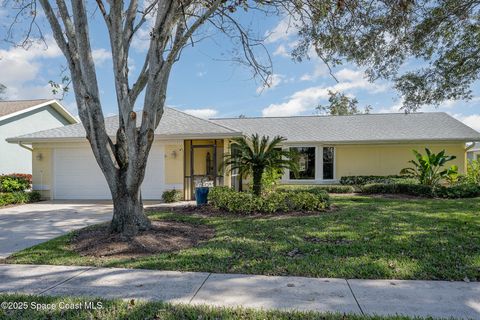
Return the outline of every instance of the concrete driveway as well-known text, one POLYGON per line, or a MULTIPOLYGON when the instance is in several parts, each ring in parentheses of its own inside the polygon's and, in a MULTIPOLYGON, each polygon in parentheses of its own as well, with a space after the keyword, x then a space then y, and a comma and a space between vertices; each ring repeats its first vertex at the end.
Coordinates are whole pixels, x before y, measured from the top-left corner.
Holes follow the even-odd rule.
POLYGON ((112 204, 108 201, 103 201, 96 202, 88 201, 46 201, 35 203, 22 205, 0 209, 0 260, 15 252, 32 246, 64 234, 72 230, 110 220, 112 215, 112 204))

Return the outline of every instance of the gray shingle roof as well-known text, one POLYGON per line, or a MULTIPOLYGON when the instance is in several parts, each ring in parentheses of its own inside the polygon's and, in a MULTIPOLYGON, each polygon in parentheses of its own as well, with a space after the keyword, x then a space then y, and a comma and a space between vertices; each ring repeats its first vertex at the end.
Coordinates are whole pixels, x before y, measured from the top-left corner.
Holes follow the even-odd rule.
POLYGON ((312 142, 317 141, 329 143, 399 141, 447 140, 452 141, 480 141, 480 133, 445 113, 437 112, 436 113, 386 114, 377 114, 342 116, 314 116, 280 117, 238 118, 218 119, 211 119, 216 123, 241 131, 248 135, 255 133, 272 137, 278 135, 285 137, 291 142, 312 142))
MULTIPOLYGON (((164 137, 175 136, 187 136, 191 137, 200 136, 225 136, 227 137, 241 134, 239 132, 215 123, 211 121, 199 118, 171 108, 166 107, 164 111, 161 121, 155 132, 156 135, 164 137)), ((7 139, 12 142, 20 141, 25 142, 36 140, 61 139, 83 139, 87 136, 82 123, 66 126, 33 133, 7 139)), ((115 136, 118 125, 118 116, 113 116, 105 118, 105 124, 107 132, 110 136, 115 136)))
POLYGON ((1 117, 20 111, 33 107, 46 102, 50 100, 48 99, 38 99, 36 100, 20 100, 4 101, 0 101, 0 117, 1 117))

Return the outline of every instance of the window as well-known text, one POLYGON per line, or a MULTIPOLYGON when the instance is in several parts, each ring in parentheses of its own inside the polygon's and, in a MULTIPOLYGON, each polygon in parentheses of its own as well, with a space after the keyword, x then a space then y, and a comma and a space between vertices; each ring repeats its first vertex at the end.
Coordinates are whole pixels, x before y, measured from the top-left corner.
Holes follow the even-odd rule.
POLYGON ((324 147, 323 150, 323 179, 325 180, 334 178, 334 148, 332 147, 324 147))
POLYGON ((311 180, 315 179, 315 147, 292 147, 290 149, 298 154, 298 167, 299 171, 297 176, 292 172, 290 172, 290 179, 295 180, 311 180))

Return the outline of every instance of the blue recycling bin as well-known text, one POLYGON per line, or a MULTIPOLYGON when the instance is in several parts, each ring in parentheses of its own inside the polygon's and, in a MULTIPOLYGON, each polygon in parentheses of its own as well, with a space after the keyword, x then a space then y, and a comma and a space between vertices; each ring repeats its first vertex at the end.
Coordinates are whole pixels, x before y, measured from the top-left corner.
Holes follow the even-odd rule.
POLYGON ((199 205, 203 205, 207 204, 208 198, 209 187, 197 187, 195 190, 195 194, 196 204, 199 205))

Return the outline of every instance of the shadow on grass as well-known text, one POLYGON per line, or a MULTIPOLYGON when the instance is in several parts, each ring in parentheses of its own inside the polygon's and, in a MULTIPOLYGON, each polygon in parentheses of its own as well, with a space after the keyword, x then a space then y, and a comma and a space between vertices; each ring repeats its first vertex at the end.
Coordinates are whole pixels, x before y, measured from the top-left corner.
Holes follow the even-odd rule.
POLYGON ((113 260, 82 257, 67 249, 68 235, 15 254, 8 262, 81 265, 99 265, 111 267, 118 267, 209 272, 309 276, 314 277, 424 279, 462 280, 466 277, 472 280, 480 280, 480 199, 448 200, 424 199, 384 199, 365 197, 338 197, 333 199, 339 210, 312 216, 292 216, 261 218, 235 217, 202 217, 191 215, 168 213, 151 214, 152 219, 168 219, 208 225, 215 228, 216 236, 196 247, 170 253, 164 253, 136 259, 119 259, 113 260))

